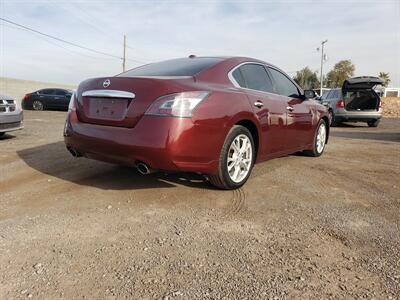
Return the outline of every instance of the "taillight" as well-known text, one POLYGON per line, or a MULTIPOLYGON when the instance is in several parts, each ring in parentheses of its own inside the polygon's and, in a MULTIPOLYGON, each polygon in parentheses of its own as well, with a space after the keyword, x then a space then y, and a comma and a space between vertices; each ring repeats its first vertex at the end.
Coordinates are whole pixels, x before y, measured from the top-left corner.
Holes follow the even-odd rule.
POLYGON ((26 94, 22 100, 24 100, 28 99, 28 98, 30 95, 31 94, 26 94))
POLYGON ((145 114, 148 115, 170 116, 177 117, 192 117, 192 113, 198 104, 210 94, 204 91, 191 91, 189 92, 185 92, 167 95, 159 98, 149 107, 145 114))
POLYGON ((75 97, 75 93, 76 92, 72 93, 69 104, 68 108, 68 112, 74 111, 76 110, 75 97))
POLYGON ((336 108, 344 108, 344 101, 342 100, 340 100, 336 102, 336 108))
POLYGON ((384 103, 381 99, 379 103, 379 108, 383 108, 384 104, 384 103))

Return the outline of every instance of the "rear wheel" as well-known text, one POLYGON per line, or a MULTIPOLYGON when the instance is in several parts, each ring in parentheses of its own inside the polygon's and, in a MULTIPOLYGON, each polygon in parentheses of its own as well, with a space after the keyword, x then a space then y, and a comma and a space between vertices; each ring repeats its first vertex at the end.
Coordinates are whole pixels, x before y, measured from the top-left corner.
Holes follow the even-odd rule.
POLYGON ((304 153, 310 156, 316 157, 321 156, 325 148, 326 141, 327 135, 327 125, 325 121, 321 119, 318 124, 317 129, 314 136, 314 140, 313 149, 308 150, 304 151, 304 153))
POLYGON ((369 127, 378 127, 378 126, 380 122, 379 118, 378 120, 375 120, 367 122, 367 123, 369 127))
POLYGON ((32 106, 34 110, 41 111, 44 109, 44 106, 42 102, 38 100, 37 100, 33 101, 33 102, 32 106))
POLYGON ((209 177, 211 184, 222 189, 235 189, 241 187, 246 182, 249 177, 255 161, 255 150, 253 138, 248 129, 242 126, 236 125, 230 131, 227 136, 220 155, 218 170, 218 174, 209 177))

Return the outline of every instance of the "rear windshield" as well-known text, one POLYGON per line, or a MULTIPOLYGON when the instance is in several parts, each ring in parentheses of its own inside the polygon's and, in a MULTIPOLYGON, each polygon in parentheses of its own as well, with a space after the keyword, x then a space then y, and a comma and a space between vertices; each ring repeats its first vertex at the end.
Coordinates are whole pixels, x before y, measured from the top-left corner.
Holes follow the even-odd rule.
POLYGON ((222 58, 205 57, 203 58, 183 58, 164 61, 141 66, 137 68, 133 69, 121 74, 117 75, 119 77, 152 76, 193 76, 202 71, 215 65, 223 60, 222 58))

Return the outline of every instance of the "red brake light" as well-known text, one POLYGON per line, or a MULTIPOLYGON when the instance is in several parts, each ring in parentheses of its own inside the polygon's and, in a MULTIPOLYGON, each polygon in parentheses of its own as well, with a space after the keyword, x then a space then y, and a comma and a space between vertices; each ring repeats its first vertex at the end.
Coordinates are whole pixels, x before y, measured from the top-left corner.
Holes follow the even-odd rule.
POLYGON ((26 100, 30 95, 31 94, 26 94, 23 99, 24 100, 26 100))
POLYGON ((340 100, 336 102, 336 108, 344 108, 344 101, 342 100, 340 100))
POLYGON ((379 108, 382 108, 384 105, 384 103, 381 99, 379 103, 379 108))

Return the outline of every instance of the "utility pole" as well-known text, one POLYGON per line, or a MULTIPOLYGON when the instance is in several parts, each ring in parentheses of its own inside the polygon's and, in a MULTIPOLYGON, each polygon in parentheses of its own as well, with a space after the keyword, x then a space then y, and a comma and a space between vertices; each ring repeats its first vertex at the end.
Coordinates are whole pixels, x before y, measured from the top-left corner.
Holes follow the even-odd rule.
POLYGON ((324 44, 328 42, 327 38, 326 40, 322 41, 321 44, 321 58, 320 75, 320 96, 322 96, 323 80, 323 69, 324 53, 324 44))
POLYGON ((123 46, 123 62, 122 66, 123 68, 123 72, 125 72, 126 68, 126 35, 124 35, 123 46))

